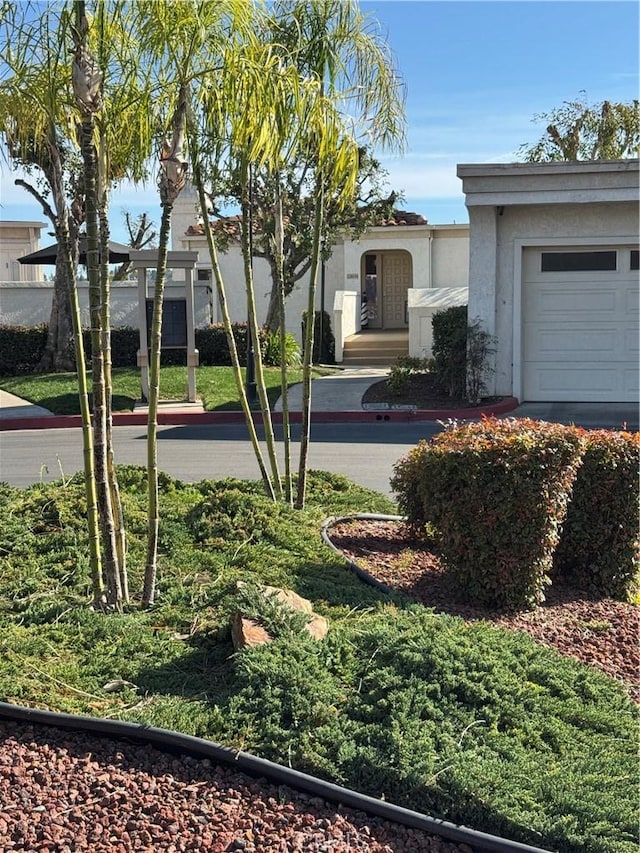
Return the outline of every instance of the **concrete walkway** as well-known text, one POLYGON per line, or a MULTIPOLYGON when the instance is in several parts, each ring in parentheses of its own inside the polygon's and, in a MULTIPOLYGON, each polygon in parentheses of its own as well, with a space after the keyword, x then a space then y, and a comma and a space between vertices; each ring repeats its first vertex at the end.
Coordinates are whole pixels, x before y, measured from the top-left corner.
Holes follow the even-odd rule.
MULTIPOLYGON (((314 379, 312 385, 311 412, 362 412, 362 398, 365 392, 371 385, 383 380, 389 372, 387 368, 356 367, 342 370, 327 376, 314 379)), ((288 397, 288 404, 290 412, 302 412, 302 384, 298 384, 289 388, 288 397)), ((280 398, 275 404, 274 411, 282 412, 282 403, 280 398)))
POLYGON ((0 420, 7 420, 21 418, 40 418, 53 416, 53 413, 43 407, 35 405, 8 392, 0 389, 0 420))

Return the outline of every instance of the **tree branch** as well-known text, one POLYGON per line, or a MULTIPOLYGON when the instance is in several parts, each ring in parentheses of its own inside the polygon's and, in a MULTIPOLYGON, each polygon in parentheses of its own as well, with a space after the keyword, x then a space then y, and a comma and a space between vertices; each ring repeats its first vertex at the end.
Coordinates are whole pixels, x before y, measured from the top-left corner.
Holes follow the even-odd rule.
POLYGON ((54 228, 57 228, 57 217, 49 204, 43 196, 32 186, 22 179, 15 179, 14 184, 22 187, 36 199, 41 206, 45 215, 49 218, 54 228))

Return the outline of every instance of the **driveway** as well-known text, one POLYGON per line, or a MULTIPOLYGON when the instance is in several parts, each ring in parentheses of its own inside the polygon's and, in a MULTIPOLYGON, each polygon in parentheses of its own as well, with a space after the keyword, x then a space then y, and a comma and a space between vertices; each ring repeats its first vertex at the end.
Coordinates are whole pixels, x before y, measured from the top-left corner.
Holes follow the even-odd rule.
POLYGON ((639 426, 639 408, 637 403, 594 403, 532 402, 522 404, 512 411, 508 413, 508 417, 529 418, 565 424, 573 424, 590 429, 606 428, 611 429, 625 429, 638 432, 639 426))

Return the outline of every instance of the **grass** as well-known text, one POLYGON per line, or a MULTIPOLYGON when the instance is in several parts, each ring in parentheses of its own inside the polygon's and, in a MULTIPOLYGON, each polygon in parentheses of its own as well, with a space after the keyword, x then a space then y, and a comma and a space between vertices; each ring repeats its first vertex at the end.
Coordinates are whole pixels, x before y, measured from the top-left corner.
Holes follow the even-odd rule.
MULTIPOLYGON (((0 378, 0 388, 60 415, 80 414, 76 373, 34 374, 0 378)), ((241 410, 232 367, 203 367, 196 368, 196 389, 206 411, 241 410)), ((133 368, 114 368, 113 373, 113 411, 132 411, 136 400, 140 400, 140 371, 133 368)), ((162 400, 185 400, 187 396, 187 368, 182 366, 167 366, 161 368, 160 395, 162 400)), ((265 381, 271 405, 280 397, 281 379, 280 368, 265 368, 265 381)), ((290 368, 288 374, 289 386, 302 380, 302 370, 290 368)), ((314 376, 323 375, 326 371, 314 370, 314 376)), ((89 389, 91 387, 91 376, 88 372, 89 389)))
MULTIPOLYGON (((90 611, 83 489, 79 475, 66 484, 40 484, 21 491, 0 483, 0 698, 55 710, 134 720, 210 738, 415 809, 524 842, 569 853, 629 853, 636 850, 637 805, 633 790, 637 772, 635 708, 614 679, 537 644, 526 635, 438 614, 362 584, 322 542, 318 530, 323 517, 354 512, 393 512, 395 507, 387 498, 356 486, 338 475, 311 473, 308 506, 302 513, 267 501, 259 484, 234 479, 185 484, 162 475, 159 604, 146 612, 133 603, 123 615, 107 615, 90 611), (298 621, 267 613, 275 643, 235 654, 230 641, 230 620, 238 605, 238 580, 248 581, 250 591, 263 584, 291 587, 310 600, 331 625, 327 638, 318 644, 301 633, 298 621), (120 679, 133 684, 117 694, 106 691, 105 684, 120 679)), ((140 590, 145 551, 146 487, 144 470, 130 466, 119 469, 129 540, 128 555, 132 590, 140 590)))

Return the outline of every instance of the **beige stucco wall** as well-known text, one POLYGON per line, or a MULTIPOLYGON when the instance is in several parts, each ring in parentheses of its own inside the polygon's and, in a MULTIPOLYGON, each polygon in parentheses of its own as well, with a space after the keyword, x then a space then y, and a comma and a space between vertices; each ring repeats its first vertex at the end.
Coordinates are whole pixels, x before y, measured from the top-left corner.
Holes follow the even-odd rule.
POLYGON ((38 265, 24 265, 19 263, 17 259, 40 248, 40 234, 42 229, 46 227, 46 223, 40 222, 21 222, 8 220, 0 223, 0 280, 11 281, 40 281, 43 277, 42 267, 38 265))
POLYGON ((528 245, 592 245, 605 240, 616 241, 625 239, 632 241, 638 239, 638 204, 629 202, 614 203, 546 205, 505 207, 501 215, 495 207, 469 207, 471 231, 469 309, 470 318, 479 318, 486 329, 499 340, 495 360, 495 394, 511 394, 514 386, 513 364, 514 358, 514 322, 519 322, 519 318, 514 316, 516 290, 520 285, 517 256, 528 245))
POLYGON ((511 394, 520 386, 520 376, 514 376, 514 360, 518 369, 520 353, 514 353, 514 344, 519 345, 521 321, 519 301, 521 284, 521 254, 528 245, 594 245, 604 241, 638 242, 638 208, 639 160, 614 161, 498 164, 462 164, 457 167, 457 174, 462 180, 470 222, 469 269, 469 318, 480 320, 485 330, 496 337, 495 373, 489 382, 490 390, 498 394, 511 394))

